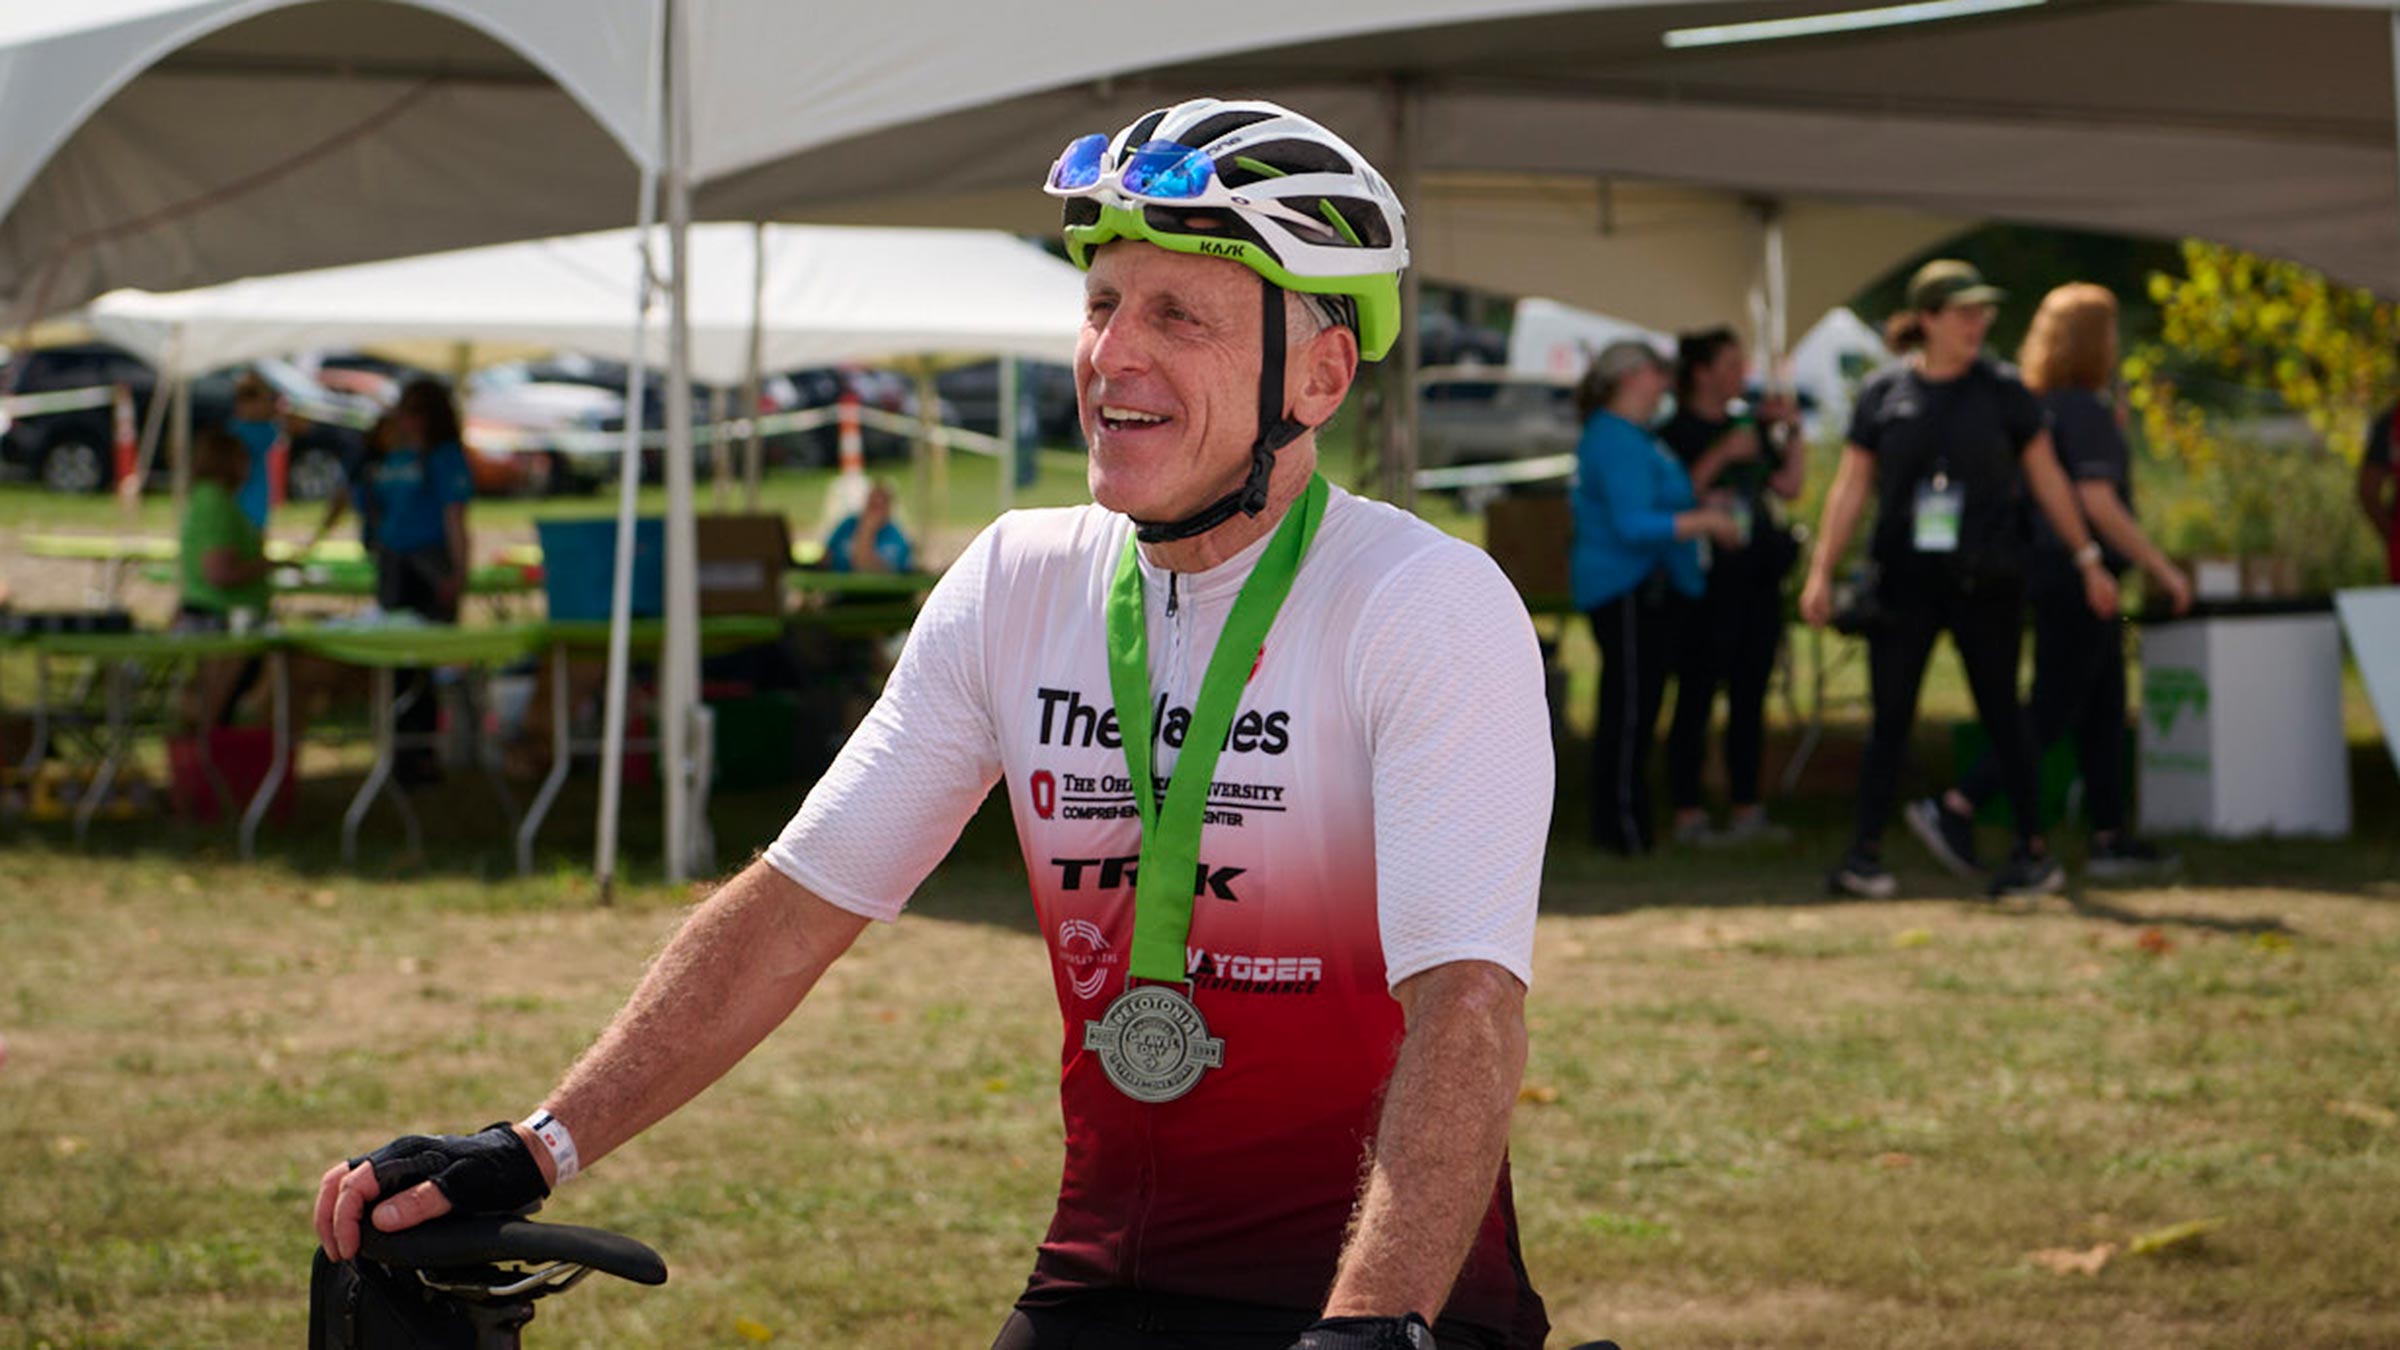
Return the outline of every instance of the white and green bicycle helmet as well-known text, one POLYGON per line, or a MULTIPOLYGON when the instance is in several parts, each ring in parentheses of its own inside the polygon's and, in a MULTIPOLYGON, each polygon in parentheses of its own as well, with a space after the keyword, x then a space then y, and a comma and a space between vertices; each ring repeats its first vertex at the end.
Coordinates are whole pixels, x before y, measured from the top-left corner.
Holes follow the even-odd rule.
POLYGON ((1201 512, 1177 522, 1137 522, 1145 539, 1156 541, 1198 535, 1240 511, 1261 512, 1276 450, 1307 429, 1288 418, 1282 394, 1284 291, 1312 296, 1323 313, 1354 330, 1363 360, 1380 361, 1401 337, 1400 275, 1408 263, 1403 207, 1381 175, 1348 143, 1312 119, 1268 101, 1200 99, 1149 112, 1110 137, 1095 133, 1070 142, 1051 169, 1044 191, 1063 199, 1063 233, 1070 261, 1088 270, 1095 249, 1113 240, 1141 240, 1172 251, 1225 258, 1248 267, 1262 277, 1265 349, 1261 375, 1260 428, 1245 486, 1201 512))

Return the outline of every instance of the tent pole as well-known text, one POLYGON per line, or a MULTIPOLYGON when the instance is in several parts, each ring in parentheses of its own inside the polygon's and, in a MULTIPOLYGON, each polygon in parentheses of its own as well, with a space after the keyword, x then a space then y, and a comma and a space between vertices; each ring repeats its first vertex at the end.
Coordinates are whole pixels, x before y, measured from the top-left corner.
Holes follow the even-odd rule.
POLYGON ((192 403, 190 380, 179 378, 174 383, 169 439, 172 491, 176 518, 180 521, 186 513, 191 486, 192 403))
POLYGON ((712 469, 712 511, 721 513, 730 509, 736 473, 734 446, 729 432, 732 390, 722 385, 712 390, 710 398, 710 450, 712 469))
POLYGON ((741 415, 749 429, 744 441, 743 470, 746 512, 755 513, 760 509, 763 468, 763 438, 757 423, 762 414, 763 312, 766 269, 766 223, 754 222, 753 245, 753 302, 741 415))
POLYGON ((1762 206, 1766 305, 1765 332, 1761 335, 1766 361, 1764 388, 1773 392, 1784 392, 1787 384, 1785 366, 1788 354, 1789 288, 1783 203, 1771 199, 1762 206))
POLYGON ((1018 458, 1021 453, 1030 453, 1030 449, 1019 445, 1018 360, 1010 354, 998 357, 998 429, 1001 452, 998 493, 998 508, 1004 513, 1014 508, 1018 458))
POLYGON ((664 178, 671 272, 669 277, 665 553, 663 608, 665 621, 659 718, 666 793, 664 811, 666 880, 683 883, 693 872, 699 836, 693 801, 693 735, 697 706, 698 663, 693 431, 691 420, 688 292, 690 203, 688 175, 689 147, 688 15, 679 0, 667 0, 669 31, 667 46, 668 158, 664 178))
MULTIPOLYGON (((1419 427, 1418 379, 1421 362, 1419 336, 1422 294, 1421 267, 1411 265, 1401 277, 1401 334, 1394 351, 1386 357, 1393 375, 1384 463, 1386 500, 1412 512, 1415 506, 1419 427)), ((1414 82, 1403 78, 1393 86, 1392 108, 1396 174, 1393 183, 1405 209, 1421 203, 1420 144, 1422 105, 1414 82)))
MULTIPOLYGON (((631 590, 647 377, 646 318, 656 274, 649 250, 657 213, 657 155, 654 149, 640 164, 635 241, 639 266, 626 393, 627 414, 620 454, 619 497, 612 585, 600 783, 594 868, 600 904, 610 903, 617 860, 629 664, 631 590)), ((659 128, 663 73, 664 1, 653 17, 645 110, 646 127, 655 133, 659 128)))
POLYGON ((948 441, 940 433, 943 427, 932 359, 921 357, 912 363, 919 417, 924 491, 917 531, 920 541, 931 545, 937 526, 946 519, 948 479, 948 441))

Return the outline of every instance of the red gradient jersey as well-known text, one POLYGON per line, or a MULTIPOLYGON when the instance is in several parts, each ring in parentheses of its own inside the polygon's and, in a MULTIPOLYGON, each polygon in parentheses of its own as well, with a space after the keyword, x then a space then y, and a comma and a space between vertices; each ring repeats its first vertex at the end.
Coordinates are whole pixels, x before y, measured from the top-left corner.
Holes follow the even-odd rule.
MULTIPOLYGON (((1451 960, 1491 961, 1527 980, 1552 761, 1538 649, 1520 601, 1485 555, 1400 512, 1337 491, 1247 684, 1208 792, 1186 965, 1195 1000, 1224 1056, 1186 1096, 1153 1106, 1127 1099, 1110 1084, 1082 1032, 1125 987, 1141 836, 1109 683, 1103 606, 1128 523, 1097 508, 1012 514, 989 528, 936 589, 881 702, 768 854, 770 863, 830 902, 876 918, 893 918, 997 778, 1005 780, 1062 1011, 1061 1092, 1067 1149, 1059 1202, 1025 1301, 1124 1287, 1313 1309, 1325 1298, 1403 1027, 1390 985, 1451 960)), ((1212 570, 1174 576, 1144 566, 1158 774, 1171 773, 1202 673, 1260 544, 1212 570)), ((1522 1267, 1505 1169, 1442 1319, 1508 1345, 1539 1346, 1546 1322, 1522 1267)))

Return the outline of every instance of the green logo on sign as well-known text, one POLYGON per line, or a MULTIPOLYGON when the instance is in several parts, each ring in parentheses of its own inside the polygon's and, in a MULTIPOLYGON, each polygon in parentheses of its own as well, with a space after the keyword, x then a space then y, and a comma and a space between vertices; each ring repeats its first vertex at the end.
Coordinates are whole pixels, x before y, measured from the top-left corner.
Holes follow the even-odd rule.
POLYGON ((2169 736, 2187 708, 2197 715, 2206 715, 2210 698, 2208 683, 2200 671, 2188 668, 2161 667, 2146 671, 2143 688, 2144 712, 2156 726, 2161 736, 2169 736))

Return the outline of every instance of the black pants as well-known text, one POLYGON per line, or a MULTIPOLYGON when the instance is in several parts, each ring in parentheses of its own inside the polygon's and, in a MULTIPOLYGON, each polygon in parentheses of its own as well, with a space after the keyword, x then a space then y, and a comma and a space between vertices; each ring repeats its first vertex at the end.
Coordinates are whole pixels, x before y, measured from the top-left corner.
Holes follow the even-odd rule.
POLYGON ((1592 838, 1597 845, 1630 855, 1649 851, 1655 840, 1648 780, 1649 759, 1667 676, 1674 660, 1673 640, 1675 611, 1690 608, 1690 602, 1674 598, 1655 577, 1635 590, 1593 608, 1588 615, 1602 658, 1592 745, 1591 776, 1592 838))
POLYGON ((1678 810, 1700 808, 1709 729, 1717 691, 1724 689, 1728 705, 1724 752, 1731 805, 1748 808, 1759 803, 1766 697, 1785 626, 1780 575, 1737 574, 1712 576, 1708 592, 1679 627, 1675 706, 1666 749, 1671 805, 1678 810))
POLYGON ((1869 634, 1872 731, 1857 794, 1855 847, 1873 854, 1894 806, 1917 709, 1924 671, 1937 638, 1947 628, 1960 654, 1979 719, 1998 760, 1999 777, 2016 814, 2020 843, 2037 834, 2036 776, 2031 748, 2023 732, 2016 685, 2025 600, 2021 582, 1960 578, 1945 568, 1920 566, 1912 572, 1886 567, 1882 591, 1883 615, 1869 634))
MULTIPOLYGON (((459 614, 458 590, 445 599, 446 584, 456 571, 446 546, 408 552, 378 551, 375 557, 377 605, 387 612, 413 612, 432 622, 455 623, 459 614)), ((412 667, 395 671, 394 695, 399 708, 395 731, 402 737, 433 735, 438 725, 438 702, 429 669, 412 667)), ((402 758, 409 777, 416 778, 429 774, 434 757, 429 748, 409 750, 402 758)))
MULTIPOLYGON (((2096 833, 2122 830, 2126 807, 2123 755, 2127 696, 2122 621, 2097 617, 2077 586, 2040 586, 2031 593, 2035 638, 2033 686, 2024 722, 2036 765, 2049 746, 2072 735, 2078 748, 2086 815, 2096 833)), ((1979 806, 2002 791, 2002 771, 1997 757, 1987 752, 1958 783, 1959 791, 1979 806)))
MULTIPOLYGON (((1316 1313, 1190 1297, 1112 1291, 1081 1295, 1059 1305, 1015 1309, 1001 1330, 991 1350, 1286 1350, 1316 1318, 1316 1313)), ((1452 1327, 1437 1328, 1438 1350, 1501 1350, 1502 1341, 1452 1327)))

